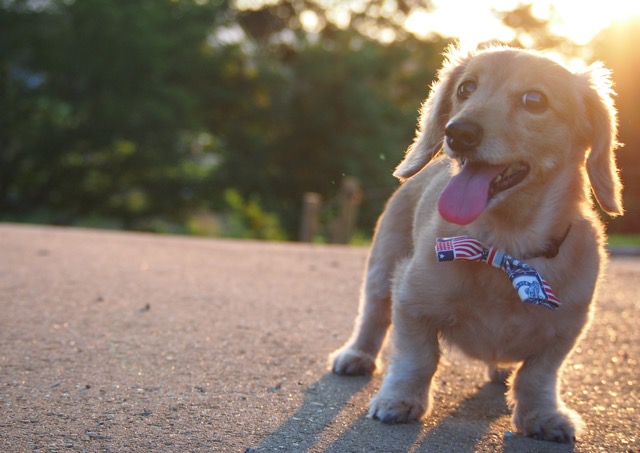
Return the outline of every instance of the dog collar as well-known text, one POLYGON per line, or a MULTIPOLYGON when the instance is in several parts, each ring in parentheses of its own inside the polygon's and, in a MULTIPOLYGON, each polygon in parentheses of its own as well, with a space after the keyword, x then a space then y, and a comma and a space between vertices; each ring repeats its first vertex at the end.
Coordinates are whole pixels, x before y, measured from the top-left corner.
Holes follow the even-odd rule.
POLYGON ((567 228, 565 232, 562 237, 558 238, 552 238, 549 242, 546 248, 541 251, 540 252, 525 256, 523 259, 530 259, 543 257, 549 259, 556 257, 559 253, 561 245, 563 244, 569 233, 571 229, 572 225, 571 223, 567 228))
MULTIPOLYGON (((439 262, 458 260, 484 262, 504 271, 508 276, 520 299, 524 302, 544 306, 552 310, 556 310, 560 306, 560 302, 545 279, 530 265, 513 257, 498 249, 486 246, 479 241, 468 236, 456 236, 458 237, 437 238, 435 250, 439 262)), ((557 250, 566 237, 566 233, 557 246, 554 256, 558 254, 557 250)))

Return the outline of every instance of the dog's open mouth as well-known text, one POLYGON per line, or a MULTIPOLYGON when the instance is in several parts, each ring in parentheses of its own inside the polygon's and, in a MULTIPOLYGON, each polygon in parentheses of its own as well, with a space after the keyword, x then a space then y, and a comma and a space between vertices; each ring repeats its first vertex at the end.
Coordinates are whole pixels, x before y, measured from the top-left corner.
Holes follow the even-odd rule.
POLYGON ((438 203, 438 208, 442 217, 449 222, 464 225, 471 223, 482 213, 491 199, 496 195, 517 185, 523 181, 529 172, 529 166, 523 162, 499 165, 494 165, 482 162, 468 161, 462 160, 460 172, 453 176, 441 194, 438 203))
POLYGON ((489 198, 491 198, 498 193, 511 188, 522 182, 529 172, 529 166, 525 163, 520 162, 510 165, 496 177, 491 182, 489 192, 489 198))

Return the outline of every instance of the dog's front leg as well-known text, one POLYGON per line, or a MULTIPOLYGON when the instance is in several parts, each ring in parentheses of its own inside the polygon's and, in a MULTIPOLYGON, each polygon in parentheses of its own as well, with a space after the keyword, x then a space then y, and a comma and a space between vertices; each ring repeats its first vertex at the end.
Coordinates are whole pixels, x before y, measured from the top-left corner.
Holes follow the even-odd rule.
POLYGON ((390 360, 389 368, 378 394, 371 400, 369 408, 369 417, 380 420, 385 423, 405 423, 418 420, 429 411, 431 404, 430 386, 439 361, 440 354, 437 330, 423 319, 417 318, 408 310, 395 306, 393 320, 393 350, 390 360))
POLYGON ((387 263, 375 261, 375 250, 371 251, 363 285, 361 290, 359 311, 351 338, 338 350, 331 354, 332 369, 336 374, 351 375, 361 375, 370 374, 376 369, 376 359, 385 337, 391 321, 391 297, 390 293, 392 266, 387 263))
POLYGON ((576 435, 583 424, 579 415, 573 411, 565 407, 558 394, 558 376, 561 365, 569 351, 565 349, 549 348, 543 352, 524 361, 513 376, 508 395, 509 400, 514 409, 513 422, 517 430, 523 434, 538 439, 566 443, 575 442, 576 435))
POLYGON ((412 218, 412 201, 404 184, 391 198, 384 212, 379 219, 368 260, 361 291, 359 311, 351 338, 338 350, 331 354, 332 369, 335 373, 349 375, 371 374, 375 369, 377 356, 387 333, 391 320, 391 289, 393 274, 399 260, 408 255, 412 248, 411 226, 412 218))

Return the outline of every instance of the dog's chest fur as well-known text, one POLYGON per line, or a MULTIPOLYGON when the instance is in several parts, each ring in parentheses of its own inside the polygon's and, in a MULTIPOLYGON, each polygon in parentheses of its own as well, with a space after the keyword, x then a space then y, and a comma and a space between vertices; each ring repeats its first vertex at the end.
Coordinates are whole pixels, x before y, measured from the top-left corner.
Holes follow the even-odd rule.
POLYGON ((471 268, 472 272, 456 272, 456 277, 439 303, 432 307, 439 312, 437 317, 441 320, 440 331, 442 339, 456 346, 470 356, 489 362, 510 362, 523 360, 529 352, 533 352, 546 343, 551 343, 561 327, 553 318, 556 313, 544 307, 526 304, 519 299, 506 274, 500 270, 491 268, 482 269, 485 263, 450 263, 459 268, 471 268))

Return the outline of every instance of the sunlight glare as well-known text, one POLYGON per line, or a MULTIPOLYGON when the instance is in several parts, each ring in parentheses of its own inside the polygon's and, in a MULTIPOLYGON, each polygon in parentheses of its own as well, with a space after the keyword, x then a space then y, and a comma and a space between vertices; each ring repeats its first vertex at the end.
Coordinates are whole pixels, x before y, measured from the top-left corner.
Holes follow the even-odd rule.
POLYGON ((334 7, 326 11, 327 17, 331 22, 341 29, 346 29, 349 27, 351 19, 351 13, 349 9, 348 5, 341 4, 334 7))
POLYGON ((303 28, 306 32, 311 33, 318 33, 325 26, 321 22, 319 17, 314 11, 310 10, 304 10, 300 15, 300 21, 303 28))
POLYGON ((534 2, 535 8, 540 7, 542 11, 553 11, 557 18, 551 22, 551 30, 557 33, 568 37, 578 44, 588 44, 596 34, 615 23, 640 15, 640 2, 629 0, 608 0, 606 4, 602 3, 597 4, 583 0, 565 0, 545 1, 539 0, 534 2))
POLYGON ((233 3, 234 7, 240 10, 257 10, 266 6, 273 6, 279 3, 279 0, 235 0, 233 3))
POLYGON ((410 15, 405 23, 405 28, 419 37, 424 38, 437 34, 447 37, 453 37, 458 38, 463 46, 473 46, 481 42, 495 39, 510 41, 514 36, 513 32, 501 23, 494 13, 494 9, 508 9, 517 2, 508 0, 480 1, 469 2, 464 0, 432 0, 433 8, 428 10, 417 9, 410 15))
MULTIPOLYGON (((450 38, 457 38, 463 46, 474 46, 482 42, 494 40, 509 42, 515 38, 515 32, 501 23, 495 13, 510 11, 523 4, 523 0, 431 0, 431 8, 415 8, 404 22, 405 29, 423 39, 428 39, 438 35, 450 38)), ((537 18, 549 20, 549 28, 552 33, 567 37, 580 45, 586 45, 602 30, 616 23, 640 16, 640 0, 609 0, 605 3, 588 0, 532 0, 532 11, 537 18)), ((367 0, 315 0, 319 6, 326 8, 326 19, 341 29, 347 29, 351 24, 352 15, 364 12, 367 0)), ((300 16, 302 27, 309 32, 317 32, 325 26, 324 19, 311 10, 305 9, 300 16)), ((367 12, 373 16, 396 21, 399 17, 394 7, 395 2, 386 1, 380 6, 373 5, 367 12)), ((266 5, 274 6, 282 0, 233 0, 234 6, 241 10, 257 9, 266 5)), ((386 42, 394 41, 395 37, 390 28, 376 31, 376 38, 386 42)), ((520 37, 526 40, 526 36, 520 37)))
MULTIPOLYGON (((464 0, 432 0, 433 7, 429 10, 417 9, 405 21, 405 28, 419 37, 426 38, 436 34, 459 39, 462 45, 475 45, 481 42, 495 39, 507 42, 514 38, 514 32, 502 24, 495 14, 496 11, 510 11, 522 4, 522 0, 478 0, 471 2, 464 0)), ((542 19, 550 19, 550 30, 554 33, 567 37, 578 44, 586 44, 598 33, 616 22, 640 15, 640 2, 627 0, 609 0, 605 7, 586 0, 533 0, 532 11, 535 16, 542 19)))

